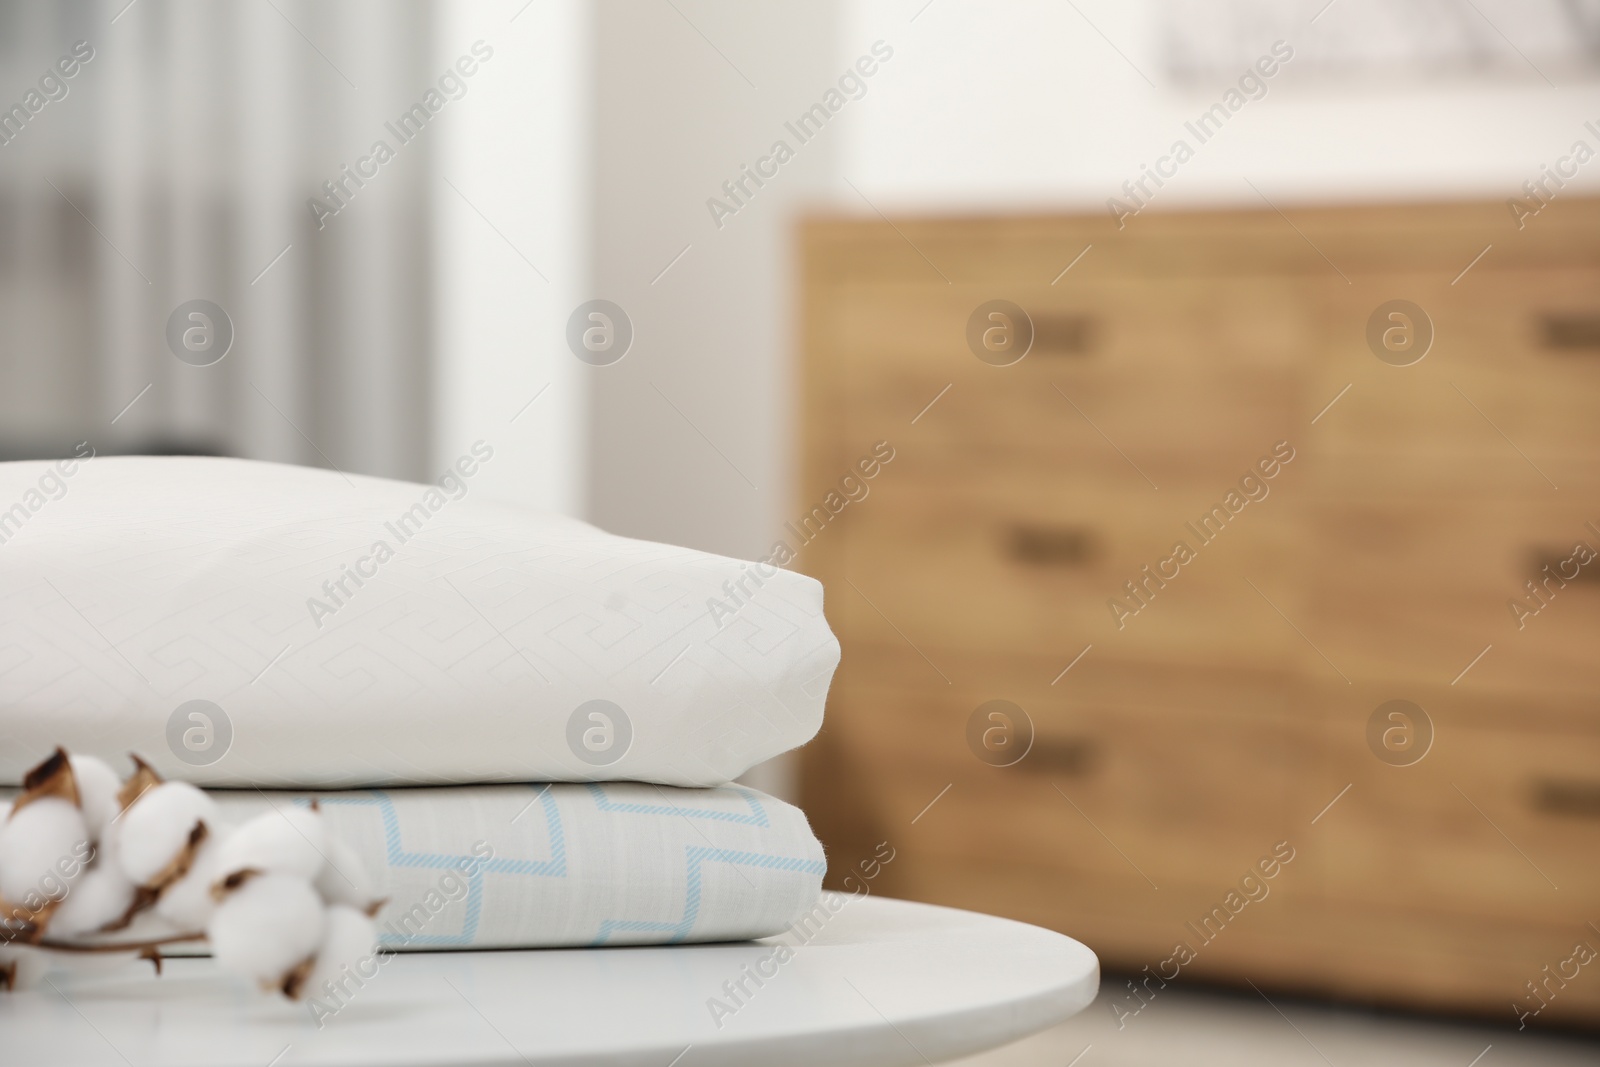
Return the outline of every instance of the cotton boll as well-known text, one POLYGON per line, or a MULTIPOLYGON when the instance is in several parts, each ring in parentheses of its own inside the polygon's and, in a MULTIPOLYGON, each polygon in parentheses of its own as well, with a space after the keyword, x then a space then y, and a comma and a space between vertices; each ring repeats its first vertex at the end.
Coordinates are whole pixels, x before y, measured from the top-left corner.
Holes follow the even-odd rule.
POLYGON ((358 909, 343 905, 333 905, 326 909, 325 933, 311 972, 295 993, 297 998, 329 996, 328 983, 341 996, 347 996, 376 974, 377 931, 374 922, 358 909))
POLYGON ((121 870, 122 866, 119 858, 120 826, 114 822, 109 824, 94 845, 94 862, 96 866, 113 866, 121 870))
POLYGON ((234 831, 234 827, 223 825, 215 829, 199 849, 187 874, 164 889, 155 906, 155 913, 176 927, 185 931, 200 931, 204 928, 217 904, 211 893, 212 885, 221 878, 220 855, 225 841, 234 831))
POLYGON ((316 953, 324 938, 326 922, 323 903, 306 879, 279 874, 249 876, 238 888, 230 890, 210 916, 206 929, 214 958, 221 967, 275 987, 289 972, 316 953))
POLYGON ((314 880, 324 865, 327 839, 325 824, 320 813, 306 808, 295 807, 264 813, 240 825, 229 838, 219 857, 219 871, 225 875, 248 869, 277 874, 293 875, 309 881, 314 880))
POLYGON ((371 880, 359 855, 343 840, 330 834, 325 843, 326 861, 317 875, 314 885, 325 901, 331 904, 342 904, 364 911, 375 899, 371 880))
POLYGON ((99 842, 107 827, 120 811, 118 798, 121 782, 115 772, 103 761, 91 756, 70 755, 69 760, 78 789, 80 804, 91 838, 99 842))
POLYGON ((97 864, 78 878, 57 910, 51 915, 48 930, 52 937, 70 938, 94 932, 125 915, 135 896, 136 887, 120 868, 97 864))
POLYGON ((0 896, 13 904, 35 907, 46 898, 55 899, 66 893, 92 853, 88 832, 82 814, 73 803, 57 797, 43 797, 12 811, 0 830, 0 896))
POLYGON ((147 885, 163 873, 187 846, 196 823, 205 822, 208 828, 219 823, 215 802, 194 786, 181 782, 166 782, 148 790, 124 812, 114 825, 116 859, 129 878, 138 884, 147 885))

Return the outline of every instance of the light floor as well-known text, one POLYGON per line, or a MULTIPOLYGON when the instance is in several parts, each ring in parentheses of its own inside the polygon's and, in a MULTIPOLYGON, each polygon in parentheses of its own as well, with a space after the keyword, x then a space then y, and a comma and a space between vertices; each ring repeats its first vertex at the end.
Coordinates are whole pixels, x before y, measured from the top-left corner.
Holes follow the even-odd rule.
MULTIPOLYGON (((1600 1066, 1600 1040, 1517 1031, 1514 1024, 1503 1028, 1325 1006, 1274 998, 1275 1007, 1252 995, 1168 989, 1119 1029, 1103 998, 1070 1022, 1000 1050, 955 1062, 968 1067, 1241 1067, 1587 1067, 1600 1066)), ((1122 981, 1108 975, 1104 989, 1122 981)))

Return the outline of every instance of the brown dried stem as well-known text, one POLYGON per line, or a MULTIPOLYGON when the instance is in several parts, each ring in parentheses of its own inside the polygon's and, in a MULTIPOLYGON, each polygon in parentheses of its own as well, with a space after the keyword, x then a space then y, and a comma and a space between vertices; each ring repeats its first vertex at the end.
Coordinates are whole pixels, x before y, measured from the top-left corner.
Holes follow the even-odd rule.
POLYGON ((204 933, 191 933, 143 941, 111 942, 89 944, 43 939, 27 946, 36 949, 68 953, 91 954, 124 953, 141 954, 173 944, 194 942, 207 940, 204 933))

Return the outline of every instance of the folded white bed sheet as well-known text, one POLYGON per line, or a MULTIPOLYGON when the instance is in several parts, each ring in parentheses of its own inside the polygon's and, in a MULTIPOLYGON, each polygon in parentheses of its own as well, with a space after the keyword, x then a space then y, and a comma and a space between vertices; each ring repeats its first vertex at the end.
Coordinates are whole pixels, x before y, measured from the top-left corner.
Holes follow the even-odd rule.
POLYGON ((840 649, 824 618, 820 583, 779 568, 610 535, 572 518, 489 503, 472 487, 494 450, 481 441, 433 486, 244 460, 128 457, 0 464, 0 784, 15 784, 39 755, 59 745, 115 760, 134 750, 165 774, 205 785, 322 788, 491 782, 637 780, 687 786, 717 785, 815 735, 840 649))
POLYGON ((318 798, 330 831, 356 850, 386 905, 377 917, 381 943, 395 949, 515 948, 740 940, 780 933, 815 906, 820 896, 825 856, 800 809, 743 786, 687 789, 632 783, 418 788, 293 794, 237 790, 213 791, 225 819, 237 823, 265 811, 318 798))

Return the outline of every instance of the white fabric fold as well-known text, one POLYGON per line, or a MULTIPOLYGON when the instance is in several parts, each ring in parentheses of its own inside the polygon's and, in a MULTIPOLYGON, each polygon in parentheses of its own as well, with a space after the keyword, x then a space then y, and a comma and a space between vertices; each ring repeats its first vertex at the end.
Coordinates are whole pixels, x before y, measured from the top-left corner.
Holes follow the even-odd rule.
POLYGON ((60 745, 113 760, 135 751, 164 774, 204 785, 325 788, 487 782, 636 780, 687 786, 715 786, 815 735, 840 649, 824 618, 820 583, 780 568, 610 535, 577 520, 490 503, 474 492, 473 477, 494 451, 481 441, 433 486, 241 460, 131 457, 0 464, 0 783, 15 783, 40 754, 60 745))

